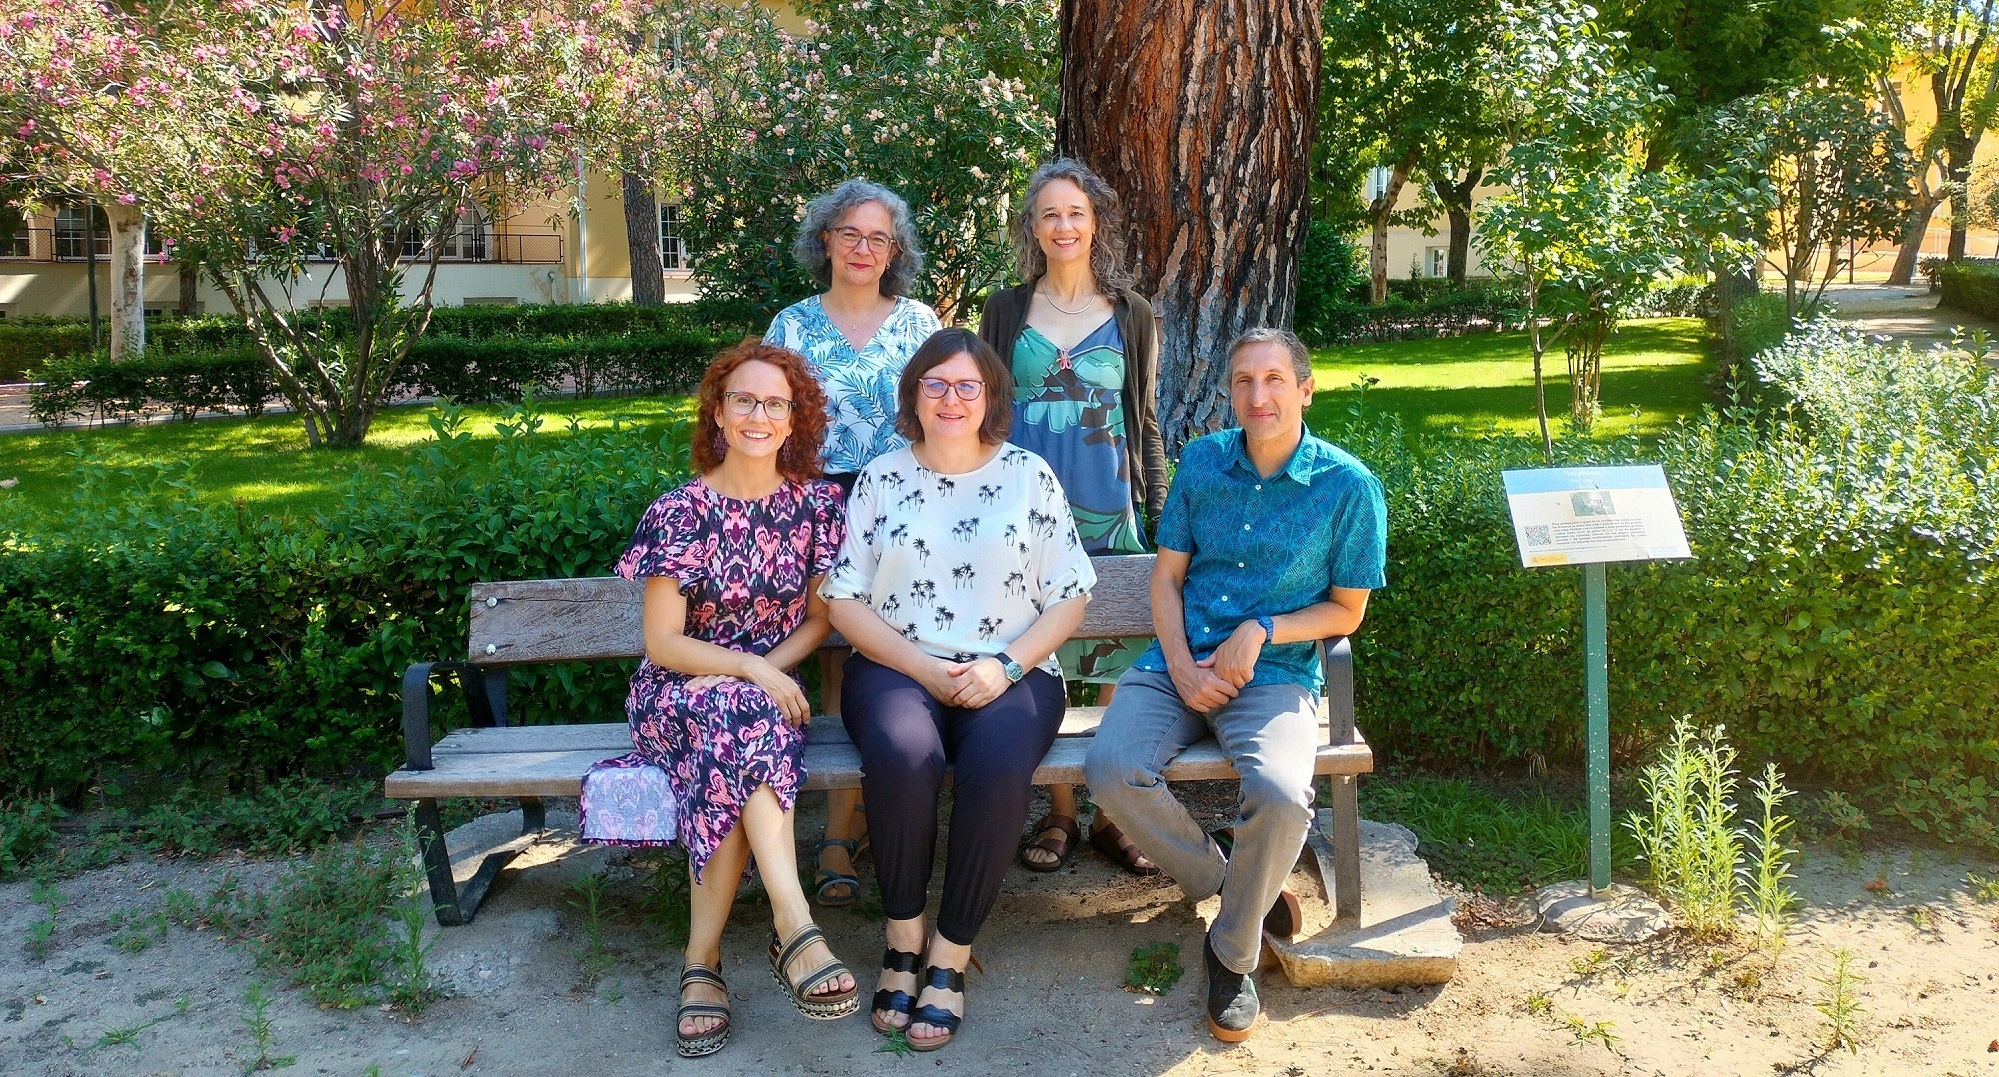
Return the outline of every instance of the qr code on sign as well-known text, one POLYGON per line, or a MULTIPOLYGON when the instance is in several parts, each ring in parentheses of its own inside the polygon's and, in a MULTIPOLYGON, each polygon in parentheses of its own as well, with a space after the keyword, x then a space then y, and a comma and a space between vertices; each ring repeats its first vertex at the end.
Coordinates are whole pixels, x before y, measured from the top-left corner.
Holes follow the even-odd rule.
POLYGON ((1527 544, 1531 545, 1544 546, 1550 545, 1552 541, 1548 525, 1529 525, 1524 528, 1527 544))

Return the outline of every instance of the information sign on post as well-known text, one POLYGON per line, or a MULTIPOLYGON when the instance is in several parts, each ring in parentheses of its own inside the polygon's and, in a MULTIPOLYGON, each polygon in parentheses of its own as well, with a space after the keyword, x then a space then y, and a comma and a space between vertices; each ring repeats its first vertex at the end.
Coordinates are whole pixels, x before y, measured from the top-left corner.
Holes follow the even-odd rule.
POLYGON ((1583 577, 1588 786, 1591 826, 1589 868, 1591 889, 1599 892, 1610 885, 1609 753, 1606 628, 1606 562, 1691 558, 1683 524, 1662 468, 1654 465, 1509 470, 1502 473, 1522 566, 1533 568, 1581 565, 1583 577))

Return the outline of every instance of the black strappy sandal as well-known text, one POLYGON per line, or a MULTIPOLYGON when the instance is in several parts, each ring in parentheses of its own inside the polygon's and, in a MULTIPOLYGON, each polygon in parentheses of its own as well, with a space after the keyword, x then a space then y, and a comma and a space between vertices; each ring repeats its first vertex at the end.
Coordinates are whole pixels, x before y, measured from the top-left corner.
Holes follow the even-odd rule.
MULTIPOLYGON (((908 1023, 899 1026, 887 1023, 882 1018, 882 1014, 898 1014, 908 1017, 914 1004, 914 996, 905 991, 880 988, 875 992, 871 1005, 871 1025, 880 1033, 888 1035, 907 1030, 908 1023)), ((891 947, 885 949, 882 961, 882 971, 915 974, 918 970, 919 955, 914 952, 899 951, 891 947)))
POLYGON ((799 929, 789 940, 780 940, 773 928, 769 953, 772 976, 785 990, 801 1013, 813 1020, 833 1020, 857 1012, 859 1005, 859 988, 857 984, 835 994, 813 994, 814 989, 834 981, 843 974, 850 974, 847 967, 835 958, 808 973, 795 984, 784 972, 794 958, 814 942, 824 942, 824 936, 815 925, 808 924, 799 929))
MULTIPOLYGON (((931 1004, 917 1006, 912 1014, 911 1027, 919 1023, 945 1029, 947 1034, 936 1039, 920 1041, 909 1037, 909 1047, 918 1052, 935 1051, 947 1045, 954 1038, 964 1016, 931 1004)), ((965 998, 965 971, 932 965, 925 971, 926 986, 954 992, 965 998)))
MULTIPOLYGON (((860 881, 857 875, 839 872, 825 867, 817 867, 814 879, 814 901, 822 907, 842 907, 855 904, 860 892, 860 881)), ((827 839, 819 843, 818 854, 822 861, 824 852, 831 847, 842 847, 849 853, 850 866, 858 860, 860 841, 849 839, 827 839)))
MULTIPOLYGON (((690 1058, 706 1056, 719 1051, 729 1041, 731 1009, 725 1004, 683 1001, 678 1009, 675 1026, 677 1051, 680 1056, 690 1058), (693 1036, 680 1033, 680 1023, 691 1017, 720 1017, 721 1024, 708 1032, 693 1036)), ((717 988, 727 1000, 729 988, 715 970, 703 965, 691 964, 684 967, 679 981, 682 995, 691 984, 703 984, 717 988)))

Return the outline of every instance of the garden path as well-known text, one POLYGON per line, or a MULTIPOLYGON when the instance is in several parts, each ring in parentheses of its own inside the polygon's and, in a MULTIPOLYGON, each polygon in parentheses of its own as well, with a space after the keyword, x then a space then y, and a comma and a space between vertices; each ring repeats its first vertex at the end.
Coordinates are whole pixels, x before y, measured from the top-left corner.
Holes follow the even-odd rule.
POLYGON ((1894 286, 1879 284, 1834 285, 1827 288, 1826 297, 1835 307, 1836 317, 1866 333, 1883 336, 1923 349, 1933 343, 1948 342, 1956 328, 1985 329, 1999 340, 1999 325, 1960 311, 1939 307, 1939 296, 1920 285, 1894 286))
MULTIPOLYGON (((1895 845, 1848 853, 1822 846, 1809 850, 1797 881, 1806 904, 1777 959, 1672 938, 1638 948, 1604 948, 1530 930, 1511 902, 1461 896, 1459 917, 1468 937, 1458 978, 1444 987, 1398 991, 1289 988, 1277 975, 1262 978, 1268 1020, 1243 1046, 1214 1042, 1200 1019, 1199 934, 1213 904, 1187 905, 1171 881, 1129 879, 1084 849, 1069 870, 1045 877, 1015 870, 978 946, 987 972, 971 976, 970 1013, 958 1042, 922 1061, 887 1055, 861 1015, 828 1025, 805 1021, 784 1001, 762 966, 767 906, 739 905, 725 941, 725 973, 736 996, 736 1038, 699 1068, 717 1077, 786 1074, 988 1074, 1003 1067, 1063 1077, 1329 1073, 1535 1075, 1992 1074, 1999 1051, 1999 903, 1976 894, 1967 873, 1994 874, 1994 866, 1895 845), (1858 1050, 1824 1052, 1820 982, 1836 946, 1855 955, 1858 1050), (1136 945, 1176 941, 1188 975, 1157 998, 1123 991, 1126 959, 1136 945)), ((523 856, 535 865, 495 893, 472 926, 435 932, 431 963, 453 990, 414 1025, 387 1011, 319 1009, 303 991, 275 991, 273 1055, 297 1055, 300 1074, 639 1074, 674 1069, 671 1016, 679 957, 638 915, 633 868, 558 831, 523 856), (613 962, 594 984, 581 973, 585 934, 572 883, 597 871, 610 879, 606 939, 613 962)), ((241 994, 256 972, 242 950, 177 926, 141 953, 123 953, 109 942, 114 912, 155 908, 174 886, 203 894, 231 871, 252 885, 270 880, 280 863, 136 859, 57 883, 68 898, 51 952, 38 958, 19 942, 38 913, 24 882, 1 885, 0 1071, 18 1077, 113 1073, 239 1074, 249 1057, 241 994), (109 1034, 159 1020, 128 1037, 109 1034)), ((870 988, 880 929, 860 911, 822 913, 828 936, 870 988)), ((470 823, 492 835, 507 830, 504 815, 470 823)), ((815 804, 799 819, 800 834, 818 832, 815 804)))

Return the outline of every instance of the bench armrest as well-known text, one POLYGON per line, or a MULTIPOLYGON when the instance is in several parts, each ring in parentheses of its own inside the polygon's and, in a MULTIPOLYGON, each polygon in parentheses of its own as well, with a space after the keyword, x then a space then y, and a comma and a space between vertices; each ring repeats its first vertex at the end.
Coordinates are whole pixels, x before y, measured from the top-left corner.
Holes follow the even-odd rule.
POLYGON ((1327 698, 1329 745, 1351 745, 1356 740, 1356 725, 1351 644, 1348 637, 1333 637, 1320 642, 1325 694, 1327 698))
POLYGON ((506 673, 504 669, 487 669, 468 662, 441 661, 412 664, 403 677, 403 723, 406 746, 406 768, 413 771, 432 770, 431 705, 430 681, 434 675, 448 674, 456 681, 475 727, 491 727, 505 724, 506 673))

